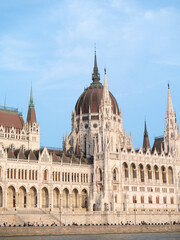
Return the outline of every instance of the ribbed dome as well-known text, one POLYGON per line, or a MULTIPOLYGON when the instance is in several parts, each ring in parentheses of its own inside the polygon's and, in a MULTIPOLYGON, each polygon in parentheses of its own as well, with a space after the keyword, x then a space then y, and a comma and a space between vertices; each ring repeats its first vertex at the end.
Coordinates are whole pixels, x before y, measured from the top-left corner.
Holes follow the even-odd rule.
MULTIPOLYGON (((100 106, 102 98, 103 98, 103 86, 100 82, 100 75, 98 71, 96 55, 96 50, 95 52, 94 61, 94 65, 92 77, 93 83, 82 93, 77 102, 75 107, 76 115, 78 115, 80 114, 80 110, 82 107, 82 114, 88 114, 89 112, 89 108, 90 106, 91 113, 98 113, 99 111, 100 106)), ((115 114, 119 114, 119 110, 118 105, 113 95, 109 92, 111 101, 112 111, 115 114)))
MULTIPOLYGON (((76 115, 79 115, 80 113, 80 108, 82 108, 82 114, 86 114, 89 113, 89 108, 90 106, 91 113, 98 113, 102 98, 103 98, 103 85, 99 83, 100 84, 93 84, 82 93, 77 102, 75 107, 76 115)), ((119 110, 118 105, 113 95, 109 91, 110 95, 111 103, 113 113, 115 114, 119 114, 119 110)))

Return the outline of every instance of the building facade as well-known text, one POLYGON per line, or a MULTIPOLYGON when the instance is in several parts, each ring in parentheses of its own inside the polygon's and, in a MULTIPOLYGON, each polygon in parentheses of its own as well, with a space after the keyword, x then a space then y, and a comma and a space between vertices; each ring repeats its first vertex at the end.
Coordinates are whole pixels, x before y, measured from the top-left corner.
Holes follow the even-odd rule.
POLYGON ((71 133, 63 138, 63 150, 40 148, 40 128, 36 120, 35 107, 33 101, 32 88, 31 92, 27 118, 26 123, 17 109, 8 109, 5 104, 0 110, 0 209, 6 213, 14 211, 16 212, 26 210, 42 210, 52 215, 58 220, 58 214, 62 215, 58 221, 66 224, 74 222, 81 223, 104 223, 108 222, 115 223, 131 221, 133 223, 138 223, 142 221, 153 222, 159 222, 180 221, 180 137, 175 114, 168 85, 168 94, 165 129, 163 137, 155 139, 152 150, 149 143, 147 128, 145 123, 143 146, 136 150, 134 149, 131 135, 127 136, 123 126, 122 114, 114 97, 108 88, 106 69, 104 73, 104 85, 101 84, 97 65, 96 52, 95 52, 92 82, 89 87, 85 89, 77 101, 72 117, 72 128, 71 133))

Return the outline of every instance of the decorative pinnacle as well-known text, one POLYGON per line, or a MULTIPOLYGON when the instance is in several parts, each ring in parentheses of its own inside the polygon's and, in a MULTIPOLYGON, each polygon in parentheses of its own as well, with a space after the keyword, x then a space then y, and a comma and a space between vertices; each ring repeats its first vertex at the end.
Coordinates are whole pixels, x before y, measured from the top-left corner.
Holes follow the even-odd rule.
POLYGON ((32 90, 32 86, 31 84, 31 88, 30 97, 29 108, 34 108, 33 97, 32 90))
POLYGON ((168 89, 170 89, 170 86, 168 82, 168 89))
POLYGON ((106 68, 104 68, 104 73, 106 76, 106 68))
POLYGON ((93 83, 99 83, 100 79, 100 75, 98 71, 97 63, 96 52, 96 47, 95 49, 94 62, 94 66, 92 76, 93 83))

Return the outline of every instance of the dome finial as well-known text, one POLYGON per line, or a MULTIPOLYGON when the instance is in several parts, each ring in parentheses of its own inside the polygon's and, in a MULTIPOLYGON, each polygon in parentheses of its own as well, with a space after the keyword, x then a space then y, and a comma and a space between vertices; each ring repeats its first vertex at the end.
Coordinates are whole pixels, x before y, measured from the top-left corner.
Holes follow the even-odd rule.
POLYGON ((94 65, 92 77, 93 83, 97 83, 95 84, 99 83, 100 79, 100 75, 98 71, 97 63, 96 52, 96 44, 95 46, 94 61, 94 65))

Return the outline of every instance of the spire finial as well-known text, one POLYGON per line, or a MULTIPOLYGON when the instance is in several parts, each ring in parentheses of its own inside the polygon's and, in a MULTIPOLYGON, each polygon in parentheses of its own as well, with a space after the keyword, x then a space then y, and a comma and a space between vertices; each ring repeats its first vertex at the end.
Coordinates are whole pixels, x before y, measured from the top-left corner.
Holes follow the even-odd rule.
POLYGON ((6 109, 6 97, 5 95, 4 106, 5 111, 6 109))
POLYGON ((96 52, 96 46, 95 46, 94 61, 94 65, 92 77, 93 83, 97 83, 95 84, 99 83, 100 79, 100 75, 98 71, 97 63, 96 52))
POLYGON ((30 97, 29 108, 34 108, 33 97, 32 89, 32 85, 31 83, 31 88, 30 97))
POLYGON ((104 73, 106 76, 106 66, 104 69, 104 73))
POLYGON ((170 89, 170 86, 168 82, 168 89, 170 89))

